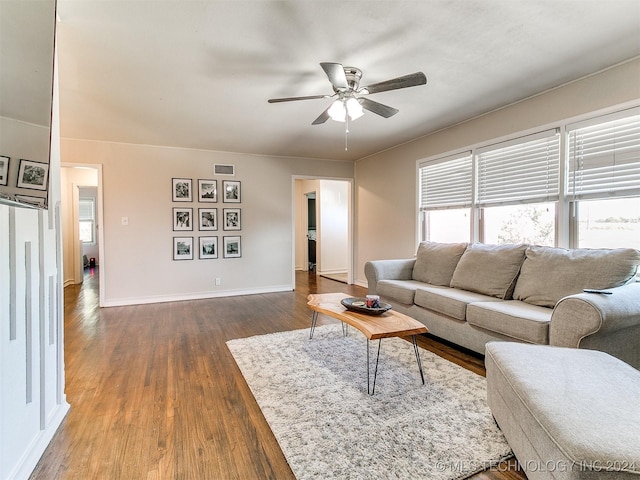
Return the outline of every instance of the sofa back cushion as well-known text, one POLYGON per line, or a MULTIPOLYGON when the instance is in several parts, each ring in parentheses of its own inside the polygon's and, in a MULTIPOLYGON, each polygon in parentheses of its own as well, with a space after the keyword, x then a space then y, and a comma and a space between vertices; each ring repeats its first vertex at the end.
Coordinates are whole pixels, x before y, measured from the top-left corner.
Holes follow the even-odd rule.
POLYGON ((553 307, 563 297, 581 292, 585 289, 606 289, 623 285, 634 279, 640 263, 640 251, 633 249, 566 249, 538 246, 530 246, 527 250, 525 259, 514 292, 514 298, 535 305, 553 307))
POLYGON ((467 243, 451 243, 421 242, 418 248, 412 275, 413 280, 424 282, 432 285, 443 286, 449 286, 455 269, 460 259, 467 247, 467 243))
POLYGON ((526 245, 493 245, 477 243, 468 246, 461 258, 454 272, 450 285, 452 287, 471 291, 503 299, 510 299, 519 272, 524 259, 526 245))

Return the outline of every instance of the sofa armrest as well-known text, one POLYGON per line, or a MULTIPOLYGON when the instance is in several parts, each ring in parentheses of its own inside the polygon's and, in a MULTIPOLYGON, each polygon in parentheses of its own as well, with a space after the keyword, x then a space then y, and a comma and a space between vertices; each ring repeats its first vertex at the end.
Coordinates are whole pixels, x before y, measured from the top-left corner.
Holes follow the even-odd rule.
POLYGON ((412 280, 413 269, 416 259, 412 258, 410 259, 376 260, 366 262, 364 269, 367 280, 369 294, 377 294, 377 282, 381 280, 412 280))
MULTIPOLYGON (((635 327, 640 328, 640 283, 632 283, 623 286, 609 289, 612 293, 611 295, 583 293, 568 296, 563 298, 556 304, 551 319, 549 335, 549 341, 551 345, 571 347, 575 348, 582 346, 587 337, 612 334, 620 330, 635 327)), ((592 343, 594 339, 590 338, 588 343, 592 343)))

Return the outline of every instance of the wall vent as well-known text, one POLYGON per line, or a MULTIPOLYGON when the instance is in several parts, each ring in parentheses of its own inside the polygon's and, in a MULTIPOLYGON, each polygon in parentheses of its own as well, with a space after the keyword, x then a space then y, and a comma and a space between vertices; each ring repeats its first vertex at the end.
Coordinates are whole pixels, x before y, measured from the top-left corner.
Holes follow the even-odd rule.
POLYGON ((233 165, 218 164, 214 164, 214 175, 227 175, 234 176, 235 174, 235 166, 233 165))

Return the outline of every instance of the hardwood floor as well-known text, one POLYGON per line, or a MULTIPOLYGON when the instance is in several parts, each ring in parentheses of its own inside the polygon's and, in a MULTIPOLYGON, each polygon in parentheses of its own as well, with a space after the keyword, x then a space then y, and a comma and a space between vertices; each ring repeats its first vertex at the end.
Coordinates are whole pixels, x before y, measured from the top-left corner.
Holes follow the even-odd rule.
MULTIPOLYGON (((302 272, 296 273, 296 291, 280 293, 100 309, 98 305, 98 274, 95 270, 86 275, 84 284, 65 288, 65 335, 66 393, 71 409, 31 477, 32 480, 73 479, 207 479, 294 479, 293 475, 272 433, 225 344, 230 339, 310 327, 310 311, 305 303, 308 293, 344 292, 356 296, 365 295, 364 289, 302 272)), ((481 359, 425 337, 420 339, 420 345, 477 373, 485 374, 481 359)), ((525 476, 512 461, 496 469, 473 476, 477 480, 523 480, 525 476)), ((321 317, 318 324, 334 321, 321 317)))

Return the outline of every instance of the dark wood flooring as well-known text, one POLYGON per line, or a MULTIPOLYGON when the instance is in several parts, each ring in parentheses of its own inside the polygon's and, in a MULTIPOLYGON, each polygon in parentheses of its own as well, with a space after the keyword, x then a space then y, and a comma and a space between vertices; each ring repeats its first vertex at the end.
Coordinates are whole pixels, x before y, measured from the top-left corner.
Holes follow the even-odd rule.
MULTIPOLYGON (((66 394, 71 410, 31 476, 31 480, 76 479, 183 479, 187 480, 240 479, 294 479, 293 475, 270 429, 225 344, 230 339, 309 327, 311 314, 306 304, 307 294, 338 291, 357 296, 365 295, 364 289, 303 272, 296 273, 296 290, 291 292, 99 309, 98 304, 97 269, 87 270, 84 284, 65 288, 65 338, 66 394)), ((421 346, 479 374, 485 374, 482 359, 423 336, 419 341, 421 346)), ((526 478, 514 460, 493 470, 474 475, 475 480, 522 480, 526 478)), ((319 324, 334 321, 320 317, 319 324)))

